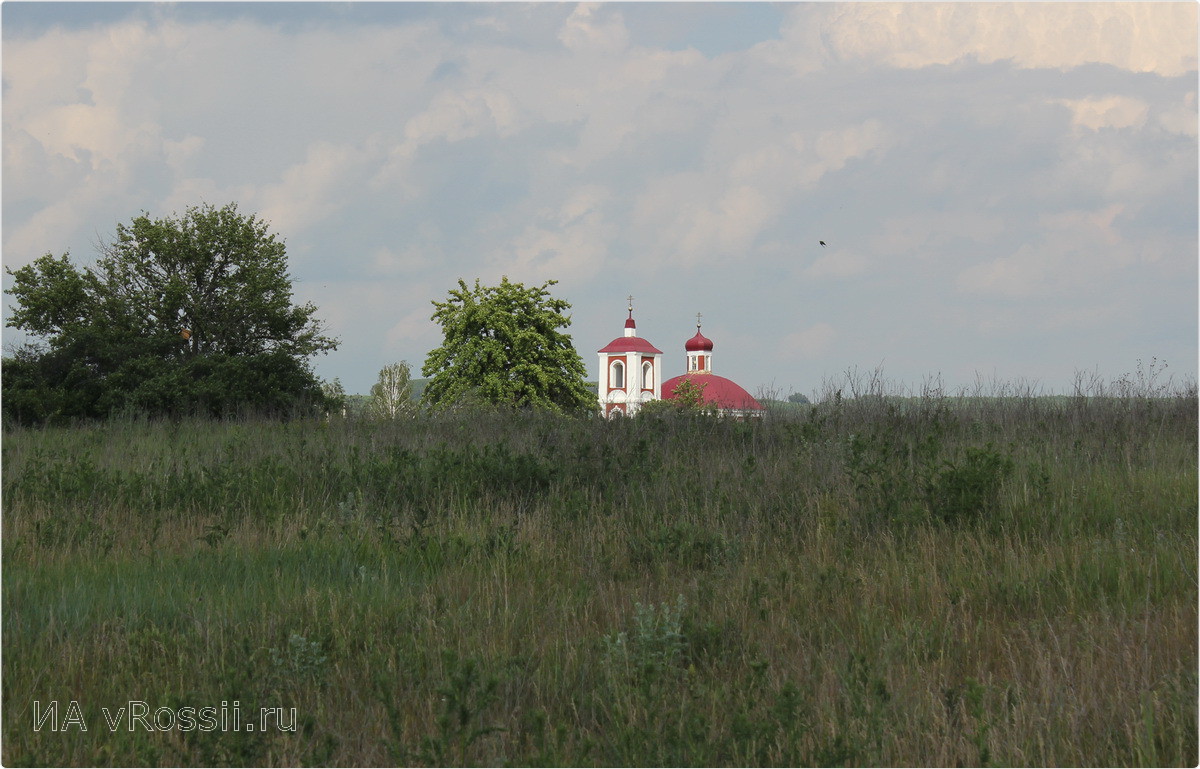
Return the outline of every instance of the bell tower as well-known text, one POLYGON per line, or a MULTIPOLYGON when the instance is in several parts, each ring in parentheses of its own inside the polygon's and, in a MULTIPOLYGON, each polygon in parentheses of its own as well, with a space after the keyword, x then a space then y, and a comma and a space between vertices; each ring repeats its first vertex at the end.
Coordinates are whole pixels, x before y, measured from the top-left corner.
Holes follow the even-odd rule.
POLYGON ((636 325, 633 315, 633 297, 629 296, 623 336, 617 338, 598 351, 599 359, 598 395, 602 413, 607 417, 621 415, 632 416, 644 403, 661 398, 661 365, 663 352, 652 345, 646 340, 637 336, 636 325))

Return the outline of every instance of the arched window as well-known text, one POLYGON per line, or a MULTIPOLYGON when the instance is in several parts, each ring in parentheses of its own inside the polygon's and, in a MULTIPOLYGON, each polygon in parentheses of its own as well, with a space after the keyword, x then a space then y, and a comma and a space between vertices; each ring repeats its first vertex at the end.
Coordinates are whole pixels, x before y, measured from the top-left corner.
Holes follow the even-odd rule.
POLYGON ((643 362, 642 371, 642 389, 653 389, 654 385, 653 374, 653 364, 649 361, 643 362))
POLYGON ((610 388, 625 388, 624 375, 624 364, 619 360, 612 363, 610 375, 610 388))

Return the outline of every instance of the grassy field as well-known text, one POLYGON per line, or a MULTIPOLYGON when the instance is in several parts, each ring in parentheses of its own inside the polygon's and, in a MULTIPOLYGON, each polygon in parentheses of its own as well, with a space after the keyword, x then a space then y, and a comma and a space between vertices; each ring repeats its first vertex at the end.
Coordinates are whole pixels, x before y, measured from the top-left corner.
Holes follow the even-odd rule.
POLYGON ((452 413, 397 422, 119 422, 68 429, 7 429, 3 442, 3 763, 7 765, 1197 765, 1197 404, 1194 390, 1166 397, 980 398, 836 396, 750 424, 691 418, 572 420, 527 413, 452 413), (203 716, 235 709, 258 729, 204 728, 203 716), (263 707, 295 711, 294 732, 258 718, 263 707), (57 731, 46 708, 57 701, 57 731))

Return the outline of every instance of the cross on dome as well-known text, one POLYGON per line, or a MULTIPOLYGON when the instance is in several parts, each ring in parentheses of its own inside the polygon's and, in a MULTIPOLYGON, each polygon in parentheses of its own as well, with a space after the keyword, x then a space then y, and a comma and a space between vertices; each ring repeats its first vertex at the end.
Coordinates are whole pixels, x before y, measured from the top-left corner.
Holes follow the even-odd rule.
MULTIPOLYGON (((712 341, 703 336, 701 332, 701 313, 697 313, 697 333, 685 344, 685 349, 689 354, 690 359, 693 352, 702 352, 711 353, 713 346, 712 341)), ((689 370, 708 370, 712 367, 709 362, 692 359, 689 362, 689 370)))

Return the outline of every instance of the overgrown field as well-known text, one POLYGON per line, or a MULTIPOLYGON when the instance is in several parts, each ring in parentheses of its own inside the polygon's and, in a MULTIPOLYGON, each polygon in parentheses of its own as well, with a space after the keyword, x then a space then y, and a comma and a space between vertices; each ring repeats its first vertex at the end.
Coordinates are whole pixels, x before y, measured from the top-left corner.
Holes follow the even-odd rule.
POLYGON ((1161 398, 828 398, 818 406, 752 423, 669 416, 602 422, 517 413, 456 413, 397 422, 117 422, 71 429, 9 430, 3 440, 3 761, 4 765, 1197 765, 1197 402, 1193 391, 1161 398), (222 707, 255 724, 262 707, 296 708, 296 731, 205 728, 202 710, 222 707), (58 731, 46 714, 58 702, 58 731))

